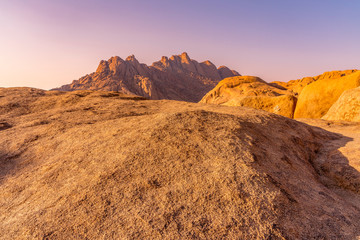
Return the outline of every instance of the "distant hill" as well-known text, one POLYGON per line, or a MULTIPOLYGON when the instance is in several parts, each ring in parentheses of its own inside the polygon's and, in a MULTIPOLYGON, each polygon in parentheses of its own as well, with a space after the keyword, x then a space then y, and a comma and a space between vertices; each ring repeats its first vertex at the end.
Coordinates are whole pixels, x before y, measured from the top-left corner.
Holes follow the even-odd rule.
POLYGON ((142 64, 136 59, 134 55, 128 57, 124 60, 116 56, 111 58, 107 61, 101 61, 96 71, 72 82, 72 83, 52 90, 72 91, 77 90, 93 90, 120 91, 127 94, 132 94, 141 96, 156 100, 163 99, 179 100, 193 102, 197 102, 221 80, 228 77, 239 76, 239 73, 224 66, 217 67, 209 61, 199 62, 192 60, 185 52, 180 55, 175 55, 169 58, 165 57, 149 66, 142 64))

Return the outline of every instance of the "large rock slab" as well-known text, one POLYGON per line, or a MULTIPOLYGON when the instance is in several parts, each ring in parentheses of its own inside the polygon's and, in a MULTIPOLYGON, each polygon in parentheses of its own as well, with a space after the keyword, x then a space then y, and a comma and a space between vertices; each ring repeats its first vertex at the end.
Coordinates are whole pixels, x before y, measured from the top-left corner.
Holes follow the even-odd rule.
POLYGON ((326 78, 320 79, 306 86, 301 92, 299 96, 294 115, 295 118, 320 118, 324 116, 328 111, 332 105, 336 102, 342 93, 346 90, 354 88, 360 86, 360 71, 356 71, 348 75, 332 78, 326 78))
POLYGON ((347 144, 352 139, 277 115, 249 108, 190 103, 164 100, 155 101, 116 92, 86 91, 62 92, 22 88, 0 89, 0 122, 9 127, 0 129, 0 239, 355 239, 360 233, 360 201, 355 173, 344 157, 335 150, 347 144), (336 154, 336 158, 328 162, 324 156, 336 154))
POLYGON ((313 82, 324 79, 336 79, 353 73, 358 70, 344 70, 342 71, 334 71, 326 72, 320 75, 312 77, 306 77, 299 79, 295 80, 291 80, 287 82, 275 81, 270 83, 270 85, 283 88, 288 90, 288 91, 296 96, 300 95, 300 94, 305 87, 313 82))
POLYGON ((333 104, 325 116, 323 116, 323 119, 330 120, 339 120, 356 122, 360 122, 360 87, 356 87, 358 88, 351 89, 344 91, 337 101, 333 104))
POLYGON ((246 76, 241 76, 237 77, 233 77, 222 80, 215 88, 205 95, 200 102, 205 103, 217 104, 229 106, 244 106, 263 110, 274 113, 291 118, 293 117, 293 113, 295 109, 297 99, 292 95, 287 93, 287 91, 277 88, 267 83, 258 77, 246 76))

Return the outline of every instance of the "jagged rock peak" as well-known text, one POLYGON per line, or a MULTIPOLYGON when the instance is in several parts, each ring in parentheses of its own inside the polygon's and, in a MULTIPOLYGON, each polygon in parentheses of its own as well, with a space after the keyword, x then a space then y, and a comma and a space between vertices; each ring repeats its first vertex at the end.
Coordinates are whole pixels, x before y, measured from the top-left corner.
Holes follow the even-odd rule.
POLYGON ((182 62, 184 62, 189 63, 191 60, 187 53, 185 52, 184 52, 180 55, 182 62))
POLYGON ((125 61, 118 56, 114 56, 112 57, 108 60, 109 63, 114 62, 123 62, 125 61))
POLYGON ((215 66, 211 61, 207 60, 201 63, 209 66, 215 66))
POLYGON ((100 61, 102 62, 100 62, 96 71, 97 73, 101 72, 105 72, 109 70, 109 65, 108 61, 102 60, 100 61))
POLYGON ((118 56, 114 56, 107 60, 101 60, 98 67, 96 71, 98 73, 102 72, 105 73, 109 71, 110 70, 114 71, 118 65, 119 65, 125 61, 118 56))
POLYGON ((125 61, 137 63, 139 63, 137 59, 136 59, 134 55, 131 55, 127 57, 125 61))
POLYGON ((165 64, 165 66, 169 64, 169 58, 165 56, 162 56, 160 63, 161 62, 164 66, 165 64))
POLYGON ((219 71, 221 69, 227 69, 231 70, 227 67, 222 65, 223 66, 220 66, 218 67, 219 71))
POLYGON ((180 62, 188 62, 192 61, 189 56, 186 52, 184 52, 180 55, 173 55, 169 58, 171 61, 180 62))
POLYGON ((224 66, 220 66, 218 69, 219 73, 221 77, 222 78, 226 78, 234 76, 241 76, 237 71, 229 69, 228 67, 224 66))

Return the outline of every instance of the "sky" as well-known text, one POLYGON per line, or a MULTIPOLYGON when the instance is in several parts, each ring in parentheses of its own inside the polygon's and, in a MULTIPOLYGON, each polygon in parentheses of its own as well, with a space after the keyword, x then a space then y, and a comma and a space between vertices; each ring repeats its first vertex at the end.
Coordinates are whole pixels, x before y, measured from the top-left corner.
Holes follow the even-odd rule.
POLYGON ((124 59, 133 53, 140 62, 150 65, 162 57, 187 52, 191 58, 198 61, 211 60, 216 66, 225 65, 244 75, 258 76, 267 81, 287 81, 304 77, 318 75, 326 71, 352 69, 360 69, 360 1, 356 0, 215 0, 105 0, 0 0, 0 87, 26 86, 47 89, 58 87, 95 71, 100 61, 108 59, 112 56, 119 56, 124 59))

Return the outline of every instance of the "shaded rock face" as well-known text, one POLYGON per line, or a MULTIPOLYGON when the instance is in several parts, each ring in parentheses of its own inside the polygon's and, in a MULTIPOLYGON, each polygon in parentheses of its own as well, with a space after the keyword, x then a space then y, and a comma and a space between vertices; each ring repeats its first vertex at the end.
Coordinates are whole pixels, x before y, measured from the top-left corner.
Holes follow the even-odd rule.
POLYGON ((180 55, 175 55, 169 58, 165 57, 149 66, 139 63, 137 59, 133 55, 123 60, 119 57, 113 57, 106 61, 101 61, 96 71, 77 80, 70 84, 61 87, 53 90, 59 90, 70 91, 87 89, 92 90, 119 91, 129 94, 133 94, 146 97, 152 99, 167 99, 197 102, 222 79, 226 77, 241 75, 240 74, 223 66, 218 68, 209 61, 200 63, 190 58, 186 52, 180 55))
POLYGON ((347 75, 343 74, 339 76, 335 76, 330 78, 323 78, 311 83, 304 88, 299 96, 297 105, 295 110, 294 117, 297 118, 320 118, 324 116, 328 111, 332 105, 336 102, 342 93, 346 90, 354 88, 360 86, 360 71, 356 71, 352 73, 347 75))
MULTIPOLYGON (((87 91, 59 92, 24 88, 0 89, 0 120, 12 127, 0 129, 0 232, 3 239, 176 239, 353 239, 360 234, 360 200, 356 188, 357 181, 347 181, 346 187, 340 184, 331 185, 332 180, 341 183, 344 177, 341 171, 332 172, 331 161, 326 163, 326 174, 322 175, 323 162, 318 163, 318 157, 323 146, 330 141, 342 140, 336 146, 345 145, 348 139, 333 133, 273 114, 248 108, 178 102, 165 100, 154 101, 117 92, 87 91), (351 202, 346 194, 352 194, 351 202)), ((344 162, 341 169, 351 168, 344 162)))
POLYGON ((222 80, 216 87, 204 96, 200 102, 203 103, 208 103, 232 106, 245 106, 263 110, 274 113, 291 118, 293 117, 293 113, 296 105, 296 97, 286 92, 288 91, 272 86, 259 78, 250 76, 241 76, 237 77, 233 77, 222 80))
POLYGON ((356 87, 358 88, 351 89, 344 91, 336 102, 332 105, 327 113, 321 118, 328 120, 339 120, 356 122, 360 122, 360 87, 356 87))

